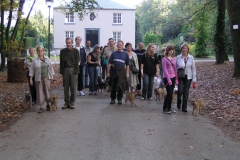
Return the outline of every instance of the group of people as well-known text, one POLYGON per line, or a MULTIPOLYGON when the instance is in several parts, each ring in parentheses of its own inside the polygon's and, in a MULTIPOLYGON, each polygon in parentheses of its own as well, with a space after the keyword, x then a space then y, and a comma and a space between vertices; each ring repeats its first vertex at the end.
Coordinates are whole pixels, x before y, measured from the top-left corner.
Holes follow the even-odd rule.
MULTIPOLYGON (((89 87, 89 95, 97 95, 98 77, 104 80, 108 78, 109 90, 111 92, 110 97, 110 104, 114 104, 116 99, 118 104, 122 104, 123 94, 125 92, 134 92, 134 90, 142 90, 142 95, 141 100, 152 100, 153 85, 154 77, 157 76, 161 76, 162 80, 159 87, 165 87, 167 92, 164 102, 163 109, 164 114, 173 112, 171 105, 172 96, 175 85, 178 85, 177 106, 178 109, 182 109, 183 112, 187 112, 187 105, 189 89, 192 82, 196 84, 196 69, 193 56, 189 54, 189 48, 187 44, 183 44, 181 47, 181 54, 174 58, 174 47, 171 45, 162 48, 162 52, 160 55, 156 54, 156 47, 153 43, 149 43, 145 51, 143 42, 138 43, 138 49, 134 49, 131 43, 127 42, 124 47, 124 42, 119 40, 116 46, 113 38, 108 38, 108 45, 101 47, 98 44, 91 48, 91 41, 86 41, 86 47, 81 46, 82 39, 79 36, 75 38, 75 45, 73 48, 73 40, 70 38, 66 38, 66 47, 60 51, 60 73, 63 77, 64 97, 65 104, 62 109, 68 108, 73 109, 75 108, 74 103, 76 99, 76 95, 85 96, 83 90, 85 87, 89 87), (184 69, 184 78, 178 78, 178 69, 184 69)), ((45 100, 47 103, 47 110, 50 109, 49 105, 50 81, 53 79, 54 71, 50 61, 48 57, 44 56, 44 48, 40 46, 36 48, 39 56, 35 57, 34 52, 34 48, 29 49, 30 56, 27 57, 25 63, 25 68, 28 70, 27 75, 32 96, 33 103, 38 103, 40 106, 39 113, 44 112, 43 105, 45 100)))

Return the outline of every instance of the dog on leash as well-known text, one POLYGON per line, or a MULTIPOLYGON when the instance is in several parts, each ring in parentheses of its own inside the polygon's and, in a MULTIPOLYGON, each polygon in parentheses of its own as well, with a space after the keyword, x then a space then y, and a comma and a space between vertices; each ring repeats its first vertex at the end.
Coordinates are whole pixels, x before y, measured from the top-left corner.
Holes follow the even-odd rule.
POLYGON ((126 92, 125 103, 126 104, 129 99, 132 106, 133 108, 134 104, 136 108, 137 106, 135 102, 136 95, 140 93, 139 92, 141 91, 137 90, 133 92, 126 92))
POLYGON ((56 95, 51 95, 49 99, 50 105, 50 111, 56 111, 58 107, 57 104, 58 106, 58 96, 56 95))
POLYGON ((30 92, 26 92, 25 94, 24 103, 24 107, 27 108, 31 108, 32 106, 32 98, 30 92))
POLYGON ((105 80, 101 79, 101 77, 98 77, 98 87, 97 85, 98 95, 99 93, 102 94, 103 89, 105 93, 106 96, 107 94, 107 90, 108 92, 110 78, 109 77, 105 80))
POLYGON ((156 100, 155 101, 159 100, 160 102, 161 100, 161 96, 163 100, 166 95, 163 88, 156 88, 155 87, 154 92, 156 96, 156 100))
POLYGON ((194 98, 191 99, 191 103, 193 106, 192 116, 193 115, 195 110, 195 116, 198 116, 198 113, 204 114, 205 104, 206 106, 205 100, 202 98, 200 98, 197 100, 194 98))

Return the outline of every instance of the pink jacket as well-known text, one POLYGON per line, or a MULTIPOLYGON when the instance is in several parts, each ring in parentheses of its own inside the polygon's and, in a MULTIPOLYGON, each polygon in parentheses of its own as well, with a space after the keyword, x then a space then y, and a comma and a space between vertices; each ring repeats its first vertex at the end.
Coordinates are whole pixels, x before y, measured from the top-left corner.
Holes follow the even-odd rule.
POLYGON ((172 85, 172 83, 171 78, 175 77, 175 83, 178 84, 178 79, 177 75, 176 62, 174 58, 170 59, 167 59, 165 56, 162 60, 163 76, 163 78, 167 78, 168 84, 171 85, 172 85))

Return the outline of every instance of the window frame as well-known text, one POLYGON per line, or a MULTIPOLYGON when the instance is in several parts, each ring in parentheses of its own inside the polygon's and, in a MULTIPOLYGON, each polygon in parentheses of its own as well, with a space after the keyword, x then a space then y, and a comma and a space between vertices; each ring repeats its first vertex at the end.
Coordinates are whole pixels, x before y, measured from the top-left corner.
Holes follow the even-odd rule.
POLYGON ((117 44, 118 40, 122 40, 122 31, 113 31, 112 36, 113 34, 112 38, 113 37, 115 44, 117 44), (119 34, 120 32, 120 39, 119 37, 118 33, 119 34), (116 33, 115 37, 114 34, 114 33, 116 33))
POLYGON ((96 17, 97 16, 93 13, 90 13, 89 18, 91 22, 95 21, 96 17), (91 18, 93 15, 93 21, 91 18))
POLYGON ((66 14, 65 17, 65 23, 71 23, 75 23, 75 20, 74 13, 70 13, 72 14, 66 14), (71 21, 72 19, 72 22, 71 21))
POLYGON ((74 43, 74 31, 69 31, 65 31, 65 39, 69 37, 70 38, 72 38, 72 39, 74 43), (68 36, 67 37, 67 32, 68 32, 68 36), (71 37, 71 33, 72 33, 72 37, 71 37))
POLYGON ((115 24, 122 24, 122 18, 123 20, 122 16, 122 13, 117 12, 119 13, 114 12, 113 15, 113 16, 112 23, 115 24), (118 22, 119 18, 118 20, 119 16, 120 14, 121 16, 120 20, 121 22, 120 23, 118 22), (114 15, 117 14, 116 18, 116 22, 114 22, 114 18, 115 16, 114 15))

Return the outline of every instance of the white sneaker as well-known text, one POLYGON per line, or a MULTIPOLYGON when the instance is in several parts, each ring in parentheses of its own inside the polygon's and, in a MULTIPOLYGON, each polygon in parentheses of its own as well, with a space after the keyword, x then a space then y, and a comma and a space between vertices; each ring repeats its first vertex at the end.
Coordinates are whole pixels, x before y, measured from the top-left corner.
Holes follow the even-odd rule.
POLYGON ((85 96, 84 92, 80 91, 81 96, 85 96))

